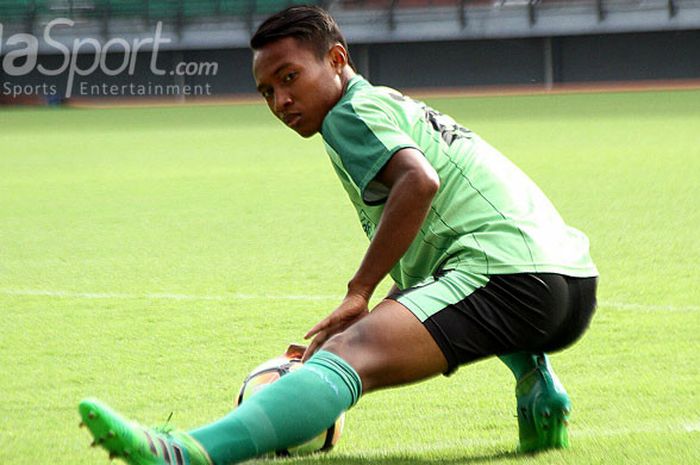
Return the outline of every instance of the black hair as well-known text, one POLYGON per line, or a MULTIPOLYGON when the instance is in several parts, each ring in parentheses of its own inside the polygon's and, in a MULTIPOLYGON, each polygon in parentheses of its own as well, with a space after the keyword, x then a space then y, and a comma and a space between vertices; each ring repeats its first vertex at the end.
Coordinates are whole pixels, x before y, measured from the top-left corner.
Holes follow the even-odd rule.
MULTIPOLYGON (((299 5, 287 8, 269 17, 260 25, 250 41, 250 47, 254 50, 258 50, 271 43, 287 37, 293 37, 299 41, 311 47, 319 59, 324 58, 333 45, 340 43, 348 51, 347 43, 338 25, 332 16, 325 10, 317 6, 299 5)), ((352 69, 356 69, 350 58, 348 53, 348 62, 352 69)))

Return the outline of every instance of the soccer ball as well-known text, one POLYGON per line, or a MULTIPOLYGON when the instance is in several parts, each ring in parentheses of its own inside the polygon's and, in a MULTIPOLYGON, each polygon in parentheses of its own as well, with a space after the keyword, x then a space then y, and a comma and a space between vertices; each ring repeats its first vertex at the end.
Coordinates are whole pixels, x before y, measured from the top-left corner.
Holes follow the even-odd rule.
MULTIPOLYGON (((305 350, 304 346, 292 344, 283 355, 269 360, 256 367, 246 378, 239 392, 235 402, 236 407, 283 376, 302 367, 301 359, 305 350)), ((288 449, 278 450, 273 454, 279 457, 310 454, 318 452, 326 452, 332 449, 340 438, 344 425, 344 412, 327 430, 316 437, 305 443, 288 449)))

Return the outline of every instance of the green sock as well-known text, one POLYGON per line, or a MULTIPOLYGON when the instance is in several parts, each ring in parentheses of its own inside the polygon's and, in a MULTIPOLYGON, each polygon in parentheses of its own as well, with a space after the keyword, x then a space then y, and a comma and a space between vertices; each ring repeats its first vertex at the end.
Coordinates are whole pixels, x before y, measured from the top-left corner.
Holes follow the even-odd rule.
POLYGON ((511 370, 518 381, 525 375, 529 373, 538 366, 538 358, 545 355, 541 353, 537 353, 517 352, 512 354, 502 355, 498 358, 511 370))
POLYGON ((265 453, 304 443, 321 433, 332 425, 340 414, 355 404, 361 395, 361 381, 354 369, 338 356, 326 351, 319 351, 300 369, 286 375, 242 404, 230 414, 213 423, 197 429, 189 433, 208 453, 215 465, 228 465, 249 459, 265 453))

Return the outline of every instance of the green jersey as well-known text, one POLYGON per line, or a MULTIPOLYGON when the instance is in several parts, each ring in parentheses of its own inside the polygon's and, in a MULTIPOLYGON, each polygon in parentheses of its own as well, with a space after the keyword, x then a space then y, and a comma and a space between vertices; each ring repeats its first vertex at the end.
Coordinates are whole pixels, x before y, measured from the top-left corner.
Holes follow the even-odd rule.
POLYGON ((588 240, 584 234, 566 225, 552 204, 535 184, 509 160, 475 134, 459 125, 451 118, 390 88, 373 86, 359 75, 349 81, 343 96, 325 117, 321 130, 327 152, 342 183, 356 209, 366 235, 371 239, 379 222, 389 190, 374 178, 397 150, 408 148, 419 149, 440 177, 440 187, 432 202, 428 215, 411 245, 391 271, 391 276, 400 289, 411 287, 431 276, 439 269, 460 269, 486 275, 532 272, 551 272, 576 277, 597 277, 597 270, 590 257, 588 240))

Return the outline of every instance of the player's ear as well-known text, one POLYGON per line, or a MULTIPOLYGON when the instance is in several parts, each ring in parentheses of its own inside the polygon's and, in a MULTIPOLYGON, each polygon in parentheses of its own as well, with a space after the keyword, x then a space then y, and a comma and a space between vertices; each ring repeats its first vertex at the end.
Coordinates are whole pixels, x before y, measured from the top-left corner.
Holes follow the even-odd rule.
POLYGON ((336 72, 340 73, 347 64, 348 62, 348 52, 342 44, 337 43, 332 46, 329 52, 330 63, 336 72))

